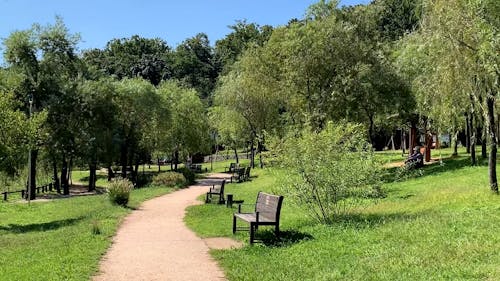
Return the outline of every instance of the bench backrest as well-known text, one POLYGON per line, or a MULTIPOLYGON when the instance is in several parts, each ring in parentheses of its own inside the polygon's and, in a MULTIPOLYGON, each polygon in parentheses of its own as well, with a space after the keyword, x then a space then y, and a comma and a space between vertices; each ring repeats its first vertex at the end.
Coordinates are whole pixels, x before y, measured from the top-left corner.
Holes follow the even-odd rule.
POLYGON ((258 192, 255 208, 255 212, 259 212, 259 215, 271 220, 275 221, 279 223, 280 214, 283 198, 283 196, 274 195, 263 192, 258 192))
POLYGON ((236 163, 230 163, 229 171, 234 171, 236 167, 236 163))

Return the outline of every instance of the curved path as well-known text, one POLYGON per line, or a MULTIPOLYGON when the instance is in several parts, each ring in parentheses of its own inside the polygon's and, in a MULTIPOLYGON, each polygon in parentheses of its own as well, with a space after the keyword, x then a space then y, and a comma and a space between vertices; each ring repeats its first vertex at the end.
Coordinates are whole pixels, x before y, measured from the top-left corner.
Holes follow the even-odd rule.
POLYGON ((177 281, 186 280, 201 280, 205 281, 214 280, 225 280, 224 274, 209 254, 209 249, 205 242, 186 227, 183 221, 186 207, 201 203, 195 198, 207 192, 207 187, 220 183, 221 179, 228 175, 214 174, 193 186, 144 202, 138 210, 134 211, 126 217, 113 240, 113 244, 101 261, 99 274, 93 278, 94 281, 151 280, 173 280, 177 281))

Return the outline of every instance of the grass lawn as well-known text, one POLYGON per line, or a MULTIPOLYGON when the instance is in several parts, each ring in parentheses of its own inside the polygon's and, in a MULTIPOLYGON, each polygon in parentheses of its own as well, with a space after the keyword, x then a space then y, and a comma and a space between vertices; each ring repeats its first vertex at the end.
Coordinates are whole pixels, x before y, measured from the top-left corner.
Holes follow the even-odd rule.
POLYGON ((97 271, 100 258, 109 246, 120 222, 132 209, 138 207, 143 201, 171 191, 173 189, 148 187, 132 191, 128 208, 113 206, 105 195, 78 197, 56 200, 49 202, 34 202, 29 205, 25 203, 0 203, 0 280, 87 280, 97 271), (101 234, 92 234, 93 225, 100 229, 101 234))
MULTIPOLYGON (((444 165, 436 164, 423 168, 423 176, 399 182, 388 182, 383 186, 387 193, 386 198, 365 205, 356 210, 354 214, 331 225, 320 225, 309 219, 299 207, 289 205, 285 196, 282 214, 283 243, 259 244, 235 250, 217 250, 211 252, 222 266, 229 280, 453 280, 498 280, 500 275, 500 197, 489 192, 486 166, 470 167, 468 157, 444 158, 444 165)), ((202 237, 232 236, 231 229, 232 210, 216 203, 190 207, 186 219, 187 224, 202 237)), ((278 171, 271 169, 263 170, 257 169, 252 172, 257 175, 250 183, 228 184, 226 192, 234 194, 235 199, 244 199, 246 203, 253 203, 259 190, 272 191, 276 184, 275 175, 278 171)), ((234 238, 248 242, 248 233, 240 232, 234 238)), ((261 236, 270 234, 259 229, 261 236)), ((381 155, 382 159, 396 156, 381 155)), ((437 151, 433 157, 438 157, 437 151)))

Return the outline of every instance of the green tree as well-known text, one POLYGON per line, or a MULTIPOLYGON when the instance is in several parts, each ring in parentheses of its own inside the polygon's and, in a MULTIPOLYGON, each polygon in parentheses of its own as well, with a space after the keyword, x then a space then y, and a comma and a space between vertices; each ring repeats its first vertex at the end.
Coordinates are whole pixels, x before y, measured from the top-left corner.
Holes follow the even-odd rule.
POLYGON ((183 160, 199 152, 207 152, 209 143, 208 122, 204 106, 201 100, 198 96, 195 90, 182 87, 176 81, 166 81, 160 85, 158 91, 162 98, 169 106, 169 110, 171 113, 171 124, 168 136, 169 143, 168 147, 172 149, 173 162, 177 171, 177 164, 182 156, 183 160))
POLYGON ((154 85, 158 85, 162 80, 170 78, 172 74, 171 63, 171 51, 166 42, 158 38, 152 39, 145 38, 135 35, 129 38, 115 39, 108 42, 106 46, 103 50, 97 49, 91 49, 83 52, 83 60, 95 71, 99 72, 104 75, 112 75, 119 79, 127 78, 140 77, 149 81, 154 85))
POLYGON ((173 55, 173 77, 177 79, 186 87, 196 89, 200 97, 205 100, 208 99, 214 88, 218 73, 217 68, 215 67, 212 48, 209 43, 207 35, 203 33, 199 33, 194 37, 187 39, 179 45, 177 47, 173 55))
POLYGON ((323 130, 319 132, 313 132, 308 128, 298 133, 293 133, 277 148, 280 162, 285 168, 285 174, 281 180, 279 188, 290 200, 299 206, 306 208, 311 217, 323 223, 329 223, 341 216, 349 213, 352 208, 367 198, 379 195, 380 191, 379 186, 380 164, 375 161, 373 152, 370 145, 366 141, 363 126, 344 122, 334 123, 328 122, 323 130))
POLYGON ((237 21, 236 24, 229 26, 232 31, 231 33, 227 34, 225 38, 216 41, 215 45, 214 54, 215 58, 220 65, 219 66, 222 70, 222 74, 227 74, 230 68, 242 53, 250 46, 263 46, 268 41, 273 29, 271 26, 267 25, 261 27, 257 24, 253 23, 248 23, 244 20, 242 21, 237 21))
MULTIPOLYGON (((486 121, 490 144, 489 177, 491 191, 498 192, 498 185, 496 175, 496 157, 497 145, 495 125, 495 105, 498 92, 499 38, 498 27, 493 19, 492 15, 498 15, 499 9, 492 1, 439 1, 428 2, 422 21, 420 30, 409 37, 401 54, 403 67, 407 68, 406 72, 413 74, 415 91, 418 95, 421 110, 427 110, 434 119, 443 122, 453 123, 466 109, 469 116, 469 128, 473 118, 483 114, 486 121), (416 60, 421 60, 421 64, 416 66, 411 63, 416 60)), ((471 149, 472 162, 475 163, 474 149, 471 149)))

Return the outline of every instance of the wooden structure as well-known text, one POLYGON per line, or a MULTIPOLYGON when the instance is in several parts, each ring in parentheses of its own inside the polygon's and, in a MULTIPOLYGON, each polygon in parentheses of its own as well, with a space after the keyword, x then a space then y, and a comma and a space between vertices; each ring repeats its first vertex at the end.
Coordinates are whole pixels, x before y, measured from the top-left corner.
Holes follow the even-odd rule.
POLYGON ((233 213, 233 235, 236 231, 249 230, 250 238, 250 244, 253 244, 255 239, 255 233, 260 225, 275 226, 275 234, 277 238, 279 235, 279 227, 280 215, 283 198, 283 196, 274 195, 262 192, 259 192, 257 196, 254 212, 248 213, 241 213, 241 203, 238 207, 238 213, 233 213), (237 227, 237 219, 241 219, 249 224, 249 227, 237 227))
POLYGON ((225 172, 230 173, 234 173, 236 169, 237 169, 239 165, 236 163, 230 163, 230 166, 229 167, 225 167, 225 172))
POLYGON ((220 204, 224 204, 225 203, 224 194, 225 179, 222 181, 220 186, 213 185, 206 194, 206 198, 205 202, 207 203, 212 201, 212 197, 215 195, 219 197, 218 203, 220 204))

